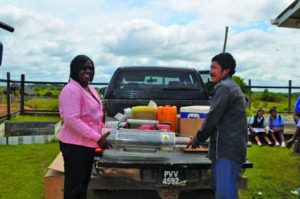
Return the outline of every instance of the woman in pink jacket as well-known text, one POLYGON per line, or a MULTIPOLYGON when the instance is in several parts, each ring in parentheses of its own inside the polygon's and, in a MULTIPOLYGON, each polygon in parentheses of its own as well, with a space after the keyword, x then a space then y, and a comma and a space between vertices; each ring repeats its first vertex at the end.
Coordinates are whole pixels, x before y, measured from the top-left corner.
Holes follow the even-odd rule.
POLYGON ((60 149, 63 155, 65 172, 64 193, 64 199, 86 199, 87 189, 91 174, 95 148, 99 146, 103 149, 111 148, 111 144, 106 141, 107 133, 102 135, 103 121, 103 112, 101 100, 97 92, 89 83, 93 80, 94 74, 94 63, 90 58, 84 55, 77 55, 72 61, 70 65, 70 81, 63 89, 59 97, 59 107, 60 115, 64 122, 59 135, 60 149))

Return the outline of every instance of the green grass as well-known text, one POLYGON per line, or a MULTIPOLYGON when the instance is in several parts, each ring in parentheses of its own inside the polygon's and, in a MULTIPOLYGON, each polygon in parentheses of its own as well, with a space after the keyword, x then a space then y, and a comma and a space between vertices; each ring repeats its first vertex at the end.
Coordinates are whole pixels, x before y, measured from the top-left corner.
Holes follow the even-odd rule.
POLYGON ((52 98, 44 99, 38 98, 34 98, 25 102, 25 105, 31 107, 32 109, 39 110, 58 110, 58 98, 52 98))
POLYGON ((287 198, 296 199, 297 197, 291 194, 290 191, 295 189, 300 186, 300 157, 292 155, 292 149, 283 148, 279 147, 267 147, 269 146, 259 147, 255 145, 248 149, 248 160, 254 164, 254 167, 251 169, 247 169, 244 175, 248 177, 248 190, 244 190, 240 191, 240 198, 247 199, 253 198, 276 199, 287 198), (262 193, 262 195, 258 195, 258 191, 262 193))
POLYGON ((19 145, 20 146, 6 146, 0 145, 0 185, 1 189, 0 194, 0 198, 7 199, 40 199, 44 198, 43 177, 46 171, 46 169, 53 160, 58 153, 59 152, 58 143, 51 143, 49 144, 19 145))
MULTIPOLYGON (((59 151, 58 142, 41 145, 39 144, 14 146, 0 146, 0 169, 1 173, 0 180, 0 188, 1 186, 0 198, 11 199, 40 199, 44 198, 43 177, 46 171, 47 166, 54 160, 59 151)), ((254 164, 254 168, 247 169, 244 175, 248 176, 248 190, 240 190, 239 193, 241 199, 263 198, 266 199, 296 199, 298 198, 289 192, 300 186, 300 156, 292 156, 292 149, 276 147, 258 147, 255 145, 248 149, 248 159, 254 164), (262 195, 258 195, 258 192, 262 192, 262 195)))
POLYGON ((59 121, 61 120, 59 116, 34 116, 24 115, 20 115, 18 116, 13 118, 12 117, 10 121, 15 122, 22 122, 27 121, 25 122, 29 121, 33 122, 38 121, 45 121, 50 122, 55 121, 59 121))

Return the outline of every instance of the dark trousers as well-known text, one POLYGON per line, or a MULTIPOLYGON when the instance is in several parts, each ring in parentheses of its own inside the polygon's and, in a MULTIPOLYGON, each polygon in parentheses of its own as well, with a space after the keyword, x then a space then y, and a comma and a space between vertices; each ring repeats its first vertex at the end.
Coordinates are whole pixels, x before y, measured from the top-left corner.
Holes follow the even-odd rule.
POLYGON ((93 163, 94 153, 94 148, 91 148, 59 142, 64 161, 65 178, 64 183, 64 199, 86 199, 88 185, 91 175, 93 163))

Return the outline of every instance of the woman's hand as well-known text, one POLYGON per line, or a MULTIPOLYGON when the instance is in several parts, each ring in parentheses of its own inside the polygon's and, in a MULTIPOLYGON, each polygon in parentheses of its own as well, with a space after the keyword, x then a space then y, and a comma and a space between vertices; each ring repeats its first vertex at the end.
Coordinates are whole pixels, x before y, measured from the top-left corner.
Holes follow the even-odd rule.
POLYGON ((107 141, 106 139, 107 137, 110 133, 111 132, 106 132, 108 133, 102 134, 102 135, 98 141, 97 143, 101 149, 108 149, 112 148, 112 144, 107 141))

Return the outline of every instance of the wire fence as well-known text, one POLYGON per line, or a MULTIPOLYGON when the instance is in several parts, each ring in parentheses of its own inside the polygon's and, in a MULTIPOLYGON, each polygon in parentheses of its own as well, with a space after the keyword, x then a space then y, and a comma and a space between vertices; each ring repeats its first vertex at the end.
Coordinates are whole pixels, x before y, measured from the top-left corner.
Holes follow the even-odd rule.
MULTIPOLYGON (((18 114, 35 113, 58 113, 58 97, 60 92, 64 86, 68 82, 57 82, 35 81, 29 81, 25 80, 25 76, 26 75, 22 74, 20 80, 10 80, 10 74, 8 71, 6 79, 0 79, 0 122, 6 120, 10 120, 10 118, 18 114)), ((248 105, 251 109, 252 102, 252 98, 253 90, 272 89, 287 91, 286 93, 287 97, 287 111, 290 112, 292 111, 292 97, 296 94, 300 94, 294 91, 300 91, 300 86, 292 86, 292 82, 290 79, 287 86, 261 86, 253 85, 250 79, 246 87, 249 89, 248 94, 248 105)), ((100 92, 102 88, 109 84, 105 82, 103 83, 92 83, 95 87, 100 92)))
MULTIPOLYGON (((0 122, 6 120, 10 120, 14 116, 18 114, 41 113, 58 113, 58 98, 59 94, 62 89, 68 82, 57 82, 35 81, 26 81, 23 73, 20 80, 10 80, 10 73, 7 73, 7 79, 0 79, 0 122)), ((90 83, 100 92, 101 88, 107 86, 109 83, 90 83)))

